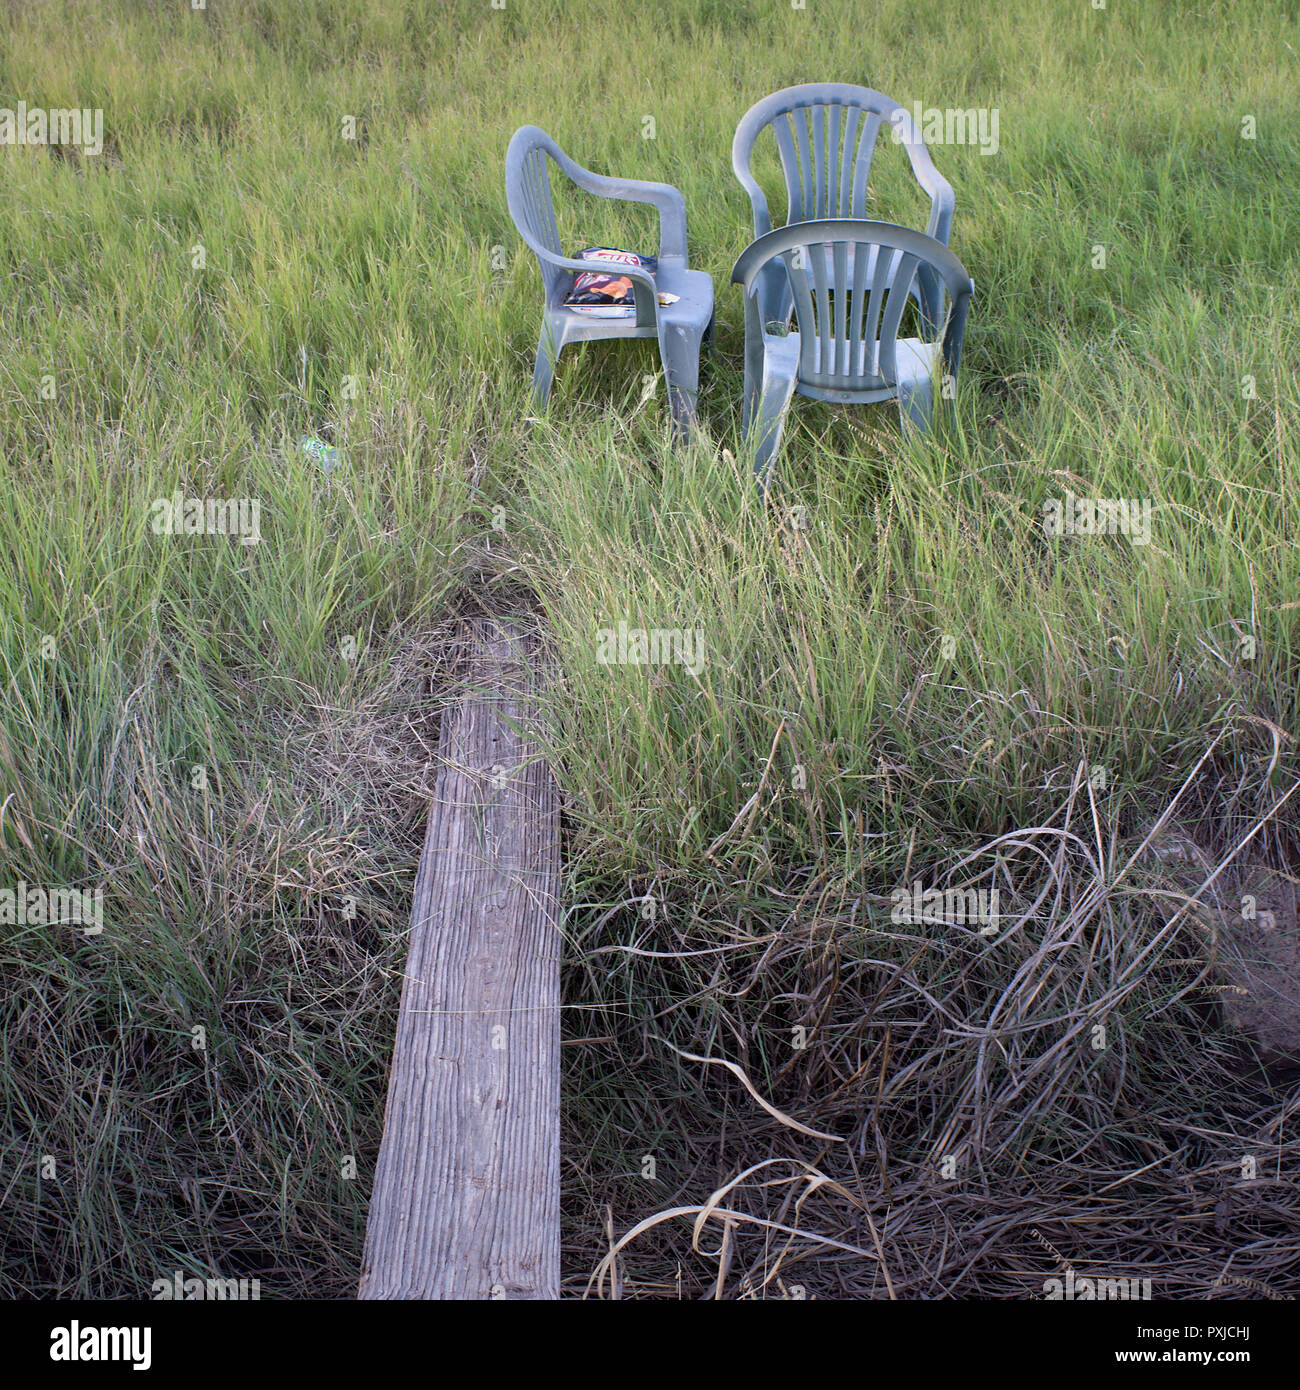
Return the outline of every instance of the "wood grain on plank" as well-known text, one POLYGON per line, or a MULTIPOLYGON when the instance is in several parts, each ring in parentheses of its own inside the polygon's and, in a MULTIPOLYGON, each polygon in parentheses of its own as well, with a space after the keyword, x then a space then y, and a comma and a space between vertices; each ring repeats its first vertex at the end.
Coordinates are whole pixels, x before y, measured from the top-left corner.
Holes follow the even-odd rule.
POLYGON ((365 1299, 556 1299, 559 1283, 560 860, 558 799, 549 770, 522 739, 518 723, 526 716, 528 648, 519 626, 480 623, 472 630, 471 678, 463 699, 443 716, 435 794, 416 884, 409 951, 398 1021, 384 1131, 369 1214, 359 1297, 365 1299))

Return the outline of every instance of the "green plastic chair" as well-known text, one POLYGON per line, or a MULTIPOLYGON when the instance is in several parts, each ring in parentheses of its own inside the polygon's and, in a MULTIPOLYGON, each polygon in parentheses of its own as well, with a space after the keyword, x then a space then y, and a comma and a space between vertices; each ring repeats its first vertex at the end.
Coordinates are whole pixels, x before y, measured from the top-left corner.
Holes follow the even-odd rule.
POLYGON ((656 337, 659 342, 675 432, 684 438, 695 416, 701 346, 712 341, 714 310, 712 278, 688 267, 685 205, 681 192, 668 184, 602 177, 574 163, 547 133, 534 126, 524 126, 513 135, 506 155, 506 191, 510 214, 524 242, 537 254, 546 300, 532 384, 536 408, 543 409, 550 395, 556 361, 565 346, 576 341, 656 337), (576 273, 600 268, 592 263, 563 255, 550 189, 548 160, 575 184, 595 196, 655 205, 660 215, 660 239, 656 274, 619 264, 617 272, 633 281, 635 316, 622 319, 598 318, 563 305, 576 273), (657 291, 679 296, 674 304, 659 305, 657 291))
POLYGON ((765 490, 779 446, 785 415, 794 393, 828 402, 869 403, 897 399, 905 427, 930 428, 934 407, 934 377, 944 375, 955 383, 973 283, 959 260, 940 241, 912 229, 868 220, 838 219, 799 222, 760 236, 738 258, 730 279, 743 287, 745 311, 745 375, 742 428, 755 442, 755 470, 765 490), (940 291, 933 318, 922 317, 922 337, 899 339, 898 333, 913 284, 924 271, 940 291), (790 289, 796 330, 784 336, 770 332, 761 300, 774 266, 790 289))
MULTIPOLYGON (((753 106, 738 124, 732 147, 733 171, 750 197, 756 240, 773 229, 766 196, 751 172, 752 153, 761 134, 770 127, 777 143, 788 194, 787 225, 816 219, 865 218, 868 180, 878 137, 887 129, 896 131, 916 179, 932 201, 926 233, 947 246, 955 203, 952 186, 939 174, 908 110, 884 94, 855 84, 802 84, 773 93, 753 106)), ((758 289, 763 323, 788 323, 793 306, 791 288, 778 261, 771 262, 758 289)), ((941 288, 925 265, 913 290, 926 322, 938 325, 941 288)), ((874 274, 874 265, 867 265, 868 279, 874 274)))

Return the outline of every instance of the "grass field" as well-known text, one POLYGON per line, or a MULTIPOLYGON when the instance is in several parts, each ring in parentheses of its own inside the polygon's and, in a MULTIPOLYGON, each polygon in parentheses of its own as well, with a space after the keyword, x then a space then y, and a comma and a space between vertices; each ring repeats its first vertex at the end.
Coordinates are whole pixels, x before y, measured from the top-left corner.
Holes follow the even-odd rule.
MULTIPOLYGON (((103 933, 21 922, 0 931, 0 1296, 140 1297, 171 1271, 260 1280, 263 1298, 348 1297, 355 1291, 440 706, 455 692, 457 621, 468 613, 532 614, 549 652, 542 741, 565 795, 565 1292, 640 1297, 1038 1297, 1062 1269, 1152 1280, 1155 1298, 1274 1297, 1300 1288, 1298 1082, 1262 1067, 1222 1006, 1227 930, 1250 872, 1300 872, 1300 508, 1299 7, 1290 0, 1110 0, 878 0, 681 0, 616 10, 587 0, 242 0, 11 1, 0 12, 0 106, 102 108, 104 150, 0 146, 0 335, 0 883, 103 889, 103 933), (951 244, 976 281, 958 398, 930 439, 904 438, 894 410, 796 404, 769 497, 753 490, 739 424, 742 310, 728 273, 752 229, 728 156, 737 119, 768 91, 812 80, 858 82, 922 107, 996 109, 1000 148, 931 147, 958 200, 951 244), (703 378, 700 437, 675 453, 652 344, 594 345, 563 360, 547 416, 531 420, 526 392, 541 300, 536 263, 509 223, 501 171, 511 131, 538 123, 588 168, 677 184, 687 198, 692 262, 715 277, 718 348, 703 378), (1000 891, 1001 929, 897 922, 891 894, 912 882, 1000 891), (598 664, 595 633, 618 624, 703 632, 704 669, 598 664), (1151 502, 1151 538, 1045 534, 1044 504, 1066 495, 1151 502), (155 498, 256 499, 261 539, 154 533, 155 498), (774 1107, 834 1140, 799 1134, 756 1104, 735 1074, 680 1053, 731 1060, 774 1107), (328 473, 296 444, 306 434, 342 451, 328 473), (723 1193, 695 1243, 687 1214, 723 1193)), ((572 201, 561 208, 565 243, 655 247, 648 209, 572 201)), ((902 151, 882 143, 872 174, 874 215, 925 225, 902 151)))

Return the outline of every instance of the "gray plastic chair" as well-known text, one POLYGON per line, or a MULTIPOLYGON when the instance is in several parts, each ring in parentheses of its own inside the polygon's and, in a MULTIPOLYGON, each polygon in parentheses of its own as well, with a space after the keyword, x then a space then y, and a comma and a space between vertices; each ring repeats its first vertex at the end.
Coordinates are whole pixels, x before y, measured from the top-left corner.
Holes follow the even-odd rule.
MULTIPOLYGON (((778 91, 755 104, 740 121, 733 140, 732 169, 751 199, 756 240, 773 229, 766 197, 750 170, 753 153, 758 137, 770 126, 777 142, 788 194, 787 225, 817 219, 866 218, 867 184, 877 140, 882 131, 897 129, 918 183, 932 201, 926 234, 947 245, 955 202, 952 187, 938 172, 908 110, 878 91, 849 84, 803 84, 778 91)), ((779 262, 772 261, 759 290, 763 323, 788 323, 792 309, 791 289, 779 262)), ((924 265, 913 291, 927 324, 937 325, 942 291, 938 281, 924 265)))
POLYGON ((713 338, 713 282, 707 273, 688 269, 686 217, 683 195, 669 184, 602 177, 574 163, 543 130, 527 125, 514 133, 506 155, 506 190, 510 214, 523 240, 537 255, 545 289, 545 304, 533 384, 536 407, 543 408, 549 397, 556 362, 565 345, 576 341, 658 337, 675 429, 682 438, 695 415, 701 344, 713 338), (660 212, 660 239, 656 275, 619 264, 618 273, 632 279, 636 316, 620 319, 598 318, 562 304, 572 286, 574 273, 599 269, 593 262, 567 257, 562 253, 550 190, 548 158, 576 185, 595 196, 651 204, 660 212), (676 303, 665 306, 657 302, 658 290, 679 296, 676 303))
POLYGON ((933 377, 941 373, 956 380, 973 282, 954 254, 939 241, 917 231, 882 222, 840 219, 799 222, 758 237, 737 260, 730 279, 743 287, 745 310, 745 376, 742 429, 756 440, 755 472, 766 490, 792 393, 829 402, 870 403, 897 398, 904 424, 929 429, 934 409, 933 377), (921 324, 930 337, 898 339, 898 333, 914 279, 927 269, 940 290, 934 318, 921 324), (770 266, 778 267, 791 290, 796 329, 785 336, 769 333, 760 300, 770 266), (945 290, 951 301, 946 317, 942 311, 945 290), (941 340, 935 325, 944 324, 941 340))

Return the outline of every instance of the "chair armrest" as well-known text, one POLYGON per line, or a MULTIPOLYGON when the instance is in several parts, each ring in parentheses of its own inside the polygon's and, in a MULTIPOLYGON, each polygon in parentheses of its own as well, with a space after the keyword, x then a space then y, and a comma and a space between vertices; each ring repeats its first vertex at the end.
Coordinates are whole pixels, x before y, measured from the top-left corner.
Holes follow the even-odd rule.
MULTIPOLYGON (((569 270, 581 273, 601 273, 602 264, 608 273, 616 273, 631 280, 636 306, 636 327, 652 327, 658 322, 655 278, 649 271, 620 263, 606 262, 561 256, 540 245, 532 245, 535 254, 548 265, 557 270, 569 270)), ((557 298, 553 307, 564 307, 561 299, 557 298)))
POLYGON ((816 221, 793 223, 766 233, 754 240, 741 254, 734 265, 730 277, 731 283, 742 285, 747 296, 751 293, 764 266, 793 248, 833 240, 837 232, 843 235, 861 232, 861 240, 870 241, 870 229, 886 225, 860 221, 848 222, 841 220, 820 220, 816 221))
MULTIPOLYGON (((921 187, 931 198, 931 210, 927 225, 927 234, 944 245, 948 245, 955 205, 955 196, 951 184, 939 173, 923 140, 906 108, 896 107, 889 117, 897 138, 904 143, 914 176, 921 187)), ((922 314, 926 322, 937 328, 942 292, 939 281, 931 268, 922 267, 918 275, 917 288, 922 314)))
MULTIPOLYGON (((772 229, 771 217, 765 193, 754 178, 748 166, 748 162, 733 145, 733 172, 749 197, 752 209, 754 228, 754 235, 756 239, 772 229)), ((739 144, 739 131, 737 141, 739 144)))
POLYGON ((772 230, 771 216, 766 195, 752 174, 751 161, 756 142, 760 135, 772 122, 779 109, 780 101, 787 93, 781 92, 763 99, 747 111, 738 124, 734 134, 731 154, 733 172, 750 199, 753 217, 755 239, 772 230))
POLYGON ((965 329, 970 303, 974 290, 974 281, 970 280, 968 289, 956 294, 953 298, 942 342, 942 354, 946 372, 955 378, 959 369, 965 329))
POLYGON ((896 137, 904 144, 914 176, 921 187, 931 198, 931 212, 926 233, 947 245, 955 206, 955 196, 951 184, 939 173, 926 146, 906 108, 898 107, 889 116, 889 123, 894 126, 896 137))
POLYGON ((685 204, 683 194, 672 185, 656 182, 601 176, 579 165, 561 152, 557 161, 568 178, 579 187, 598 197, 654 205, 659 213, 660 223, 659 260, 687 266, 687 233, 685 204))
POLYGON ((932 208, 927 228, 927 234, 947 245, 949 241, 955 205, 955 196, 952 187, 944 177, 937 172, 931 163, 930 167, 933 174, 933 186, 925 188, 931 195, 932 208))

